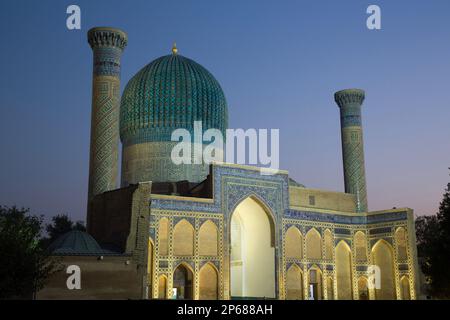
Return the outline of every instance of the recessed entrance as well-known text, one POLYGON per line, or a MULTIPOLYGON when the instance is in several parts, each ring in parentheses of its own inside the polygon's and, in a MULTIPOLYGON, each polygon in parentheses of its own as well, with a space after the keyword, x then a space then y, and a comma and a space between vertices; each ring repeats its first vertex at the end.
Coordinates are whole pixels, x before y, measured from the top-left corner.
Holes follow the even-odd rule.
POLYGON ((176 299, 193 299, 193 275, 190 269, 181 264, 176 269, 173 276, 173 287, 174 291, 173 294, 176 299))
POLYGON ((272 217, 259 202, 250 197, 240 203, 236 208, 231 217, 230 235, 231 239, 230 274, 231 298, 276 298, 275 285, 275 232, 274 223, 272 217))

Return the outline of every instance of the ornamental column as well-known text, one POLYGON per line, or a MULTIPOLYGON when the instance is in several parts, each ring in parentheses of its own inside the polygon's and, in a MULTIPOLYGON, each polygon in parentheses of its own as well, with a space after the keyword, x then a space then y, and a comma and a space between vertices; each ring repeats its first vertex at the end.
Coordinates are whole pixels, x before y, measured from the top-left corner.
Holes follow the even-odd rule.
POLYGON ((361 119, 361 106, 365 97, 364 91, 359 89, 346 89, 335 93, 334 98, 340 109, 341 132, 345 188, 345 192, 356 195, 356 206, 357 212, 367 212, 368 209, 364 160, 363 135, 361 119))
POLYGON ((117 29, 106 27, 99 27, 88 30, 88 41, 93 51, 93 71, 91 125, 90 150, 89 177, 88 202, 96 195, 117 188, 118 162, 119 130, 120 81, 120 61, 122 53, 127 44, 127 36, 125 32, 117 29))

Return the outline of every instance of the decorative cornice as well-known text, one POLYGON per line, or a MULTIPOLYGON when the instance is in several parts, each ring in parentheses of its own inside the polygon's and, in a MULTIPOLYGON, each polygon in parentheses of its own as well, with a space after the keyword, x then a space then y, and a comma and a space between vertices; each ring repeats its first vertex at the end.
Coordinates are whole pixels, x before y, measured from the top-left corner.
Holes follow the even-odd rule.
POLYGON ((336 92, 334 96, 335 100, 339 107, 344 107, 350 104, 356 104, 361 105, 363 102, 365 97, 365 93, 363 90, 359 89, 347 89, 336 92))
POLYGON ((98 27, 88 30, 88 41, 92 49, 100 47, 116 47, 122 50, 126 47, 128 39, 126 33, 118 29, 106 27, 98 27))

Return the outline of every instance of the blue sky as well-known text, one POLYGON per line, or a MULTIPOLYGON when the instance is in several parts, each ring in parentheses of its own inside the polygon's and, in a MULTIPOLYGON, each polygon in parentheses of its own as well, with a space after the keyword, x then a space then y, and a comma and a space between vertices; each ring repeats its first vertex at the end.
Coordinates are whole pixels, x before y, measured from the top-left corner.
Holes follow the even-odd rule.
POLYGON ((0 149, 2 153, 0 171, 0 204, 30 207, 33 212, 51 215, 68 212, 74 219, 85 219, 88 171, 91 92, 92 53, 86 39, 86 31, 93 26, 114 26, 128 32, 129 42, 122 59, 122 89, 131 76, 153 59, 169 53, 172 43, 176 41, 180 53, 200 63, 213 73, 221 84, 228 101, 231 128, 280 128, 280 168, 288 170, 293 178, 309 187, 343 191, 343 176, 340 137, 339 111, 333 100, 333 92, 355 86, 366 91, 363 116, 369 207, 374 210, 405 206, 413 208, 418 216, 436 212, 445 185, 449 182, 448 169, 450 165, 450 89, 450 26, 448 22, 449 1, 247 1, 55 1, 36 1, 8 0, 0 3, 0 28, 2 41, 0 87, 0 149), (366 8, 371 4, 380 5, 382 14, 382 30, 372 32, 366 28, 366 8), (71 4, 80 5, 82 17, 82 30, 69 31, 66 27, 66 7, 71 4))

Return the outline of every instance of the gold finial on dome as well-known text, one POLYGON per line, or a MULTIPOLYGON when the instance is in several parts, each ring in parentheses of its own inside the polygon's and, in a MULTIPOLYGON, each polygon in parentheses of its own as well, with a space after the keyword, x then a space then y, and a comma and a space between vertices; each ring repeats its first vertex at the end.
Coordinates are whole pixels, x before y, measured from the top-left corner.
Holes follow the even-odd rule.
POLYGON ((174 41, 172 48, 172 54, 174 54, 174 55, 178 53, 178 50, 175 42, 174 41))

